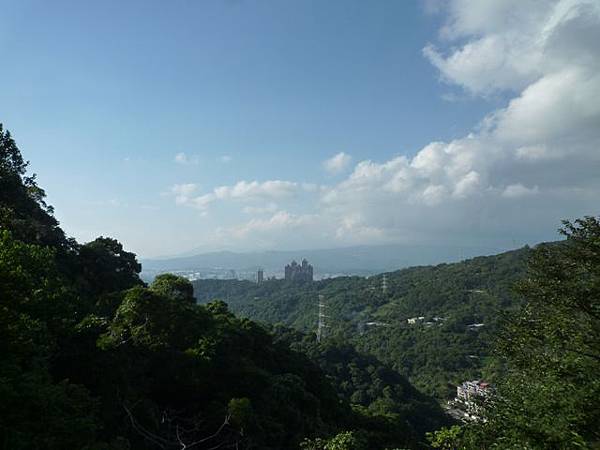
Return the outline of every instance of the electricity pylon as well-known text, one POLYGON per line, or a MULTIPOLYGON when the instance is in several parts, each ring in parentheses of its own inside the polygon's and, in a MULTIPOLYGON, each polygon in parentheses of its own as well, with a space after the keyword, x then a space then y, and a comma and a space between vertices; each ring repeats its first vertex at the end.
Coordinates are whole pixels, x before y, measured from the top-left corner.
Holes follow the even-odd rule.
POLYGON ((326 306, 324 302, 324 296, 319 294, 318 299, 318 317, 317 338, 317 342, 321 342, 325 334, 325 329, 327 326, 325 322, 326 317, 325 310, 326 306))

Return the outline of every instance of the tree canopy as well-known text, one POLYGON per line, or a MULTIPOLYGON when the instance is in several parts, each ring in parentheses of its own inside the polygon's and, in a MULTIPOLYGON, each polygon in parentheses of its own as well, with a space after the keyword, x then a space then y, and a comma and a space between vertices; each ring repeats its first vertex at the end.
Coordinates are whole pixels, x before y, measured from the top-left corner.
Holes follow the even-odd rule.
POLYGON ((412 268, 386 274, 388 289, 381 288, 383 275, 368 278, 347 277, 299 285, 273 279, 257 285, 250 282, 205 280, 194 283, 172 274, 160 274, 149 287, 140 280, 141 264, 117 240, 102 236, 84 245, 66 237, 11 135, 0 126, 0 405, 0 447, 6 449, 218 449, 382 450, 396 448, 490 449, 548 449, 599 448, 600 433, 600 221, 592 216, 563 224, 564 241, 453 264, 412 268), (483 403, 479 422, 458 425, 445 415, 440 405, 453 391, 455 383, 479 376, 495 382, 494 392, 483 403), (316 300, 320 294, 327 300, 328 329, 324 341, 315 343, 316 300))
POLYGON ((600 338, 600 222, 598 218, 587 217, 571 222, 566 221, 560 231, 566 237, 566 241, 537 247, 530 258, 527 277, 518 284, 516 289, 523 298, 523 306, 506 317, 494 350, 506 369, 504 376, 498 380, 496 394, 485 409, 485 422, 465 427, 452 433, 438 434, 434 440, 440 448, 513 448, 546 449, 596 448, 600 445, 600 338))
POLYGON ((136 256, 111 237, 100 237, 83 245, 65 237, 33 176, 27 175, 27 164, 9 133, 0 128, 0 353, 0 447, 5 449, 58 448, 112 449, 254 448, 267 449, 297 448, 305 438, 331 440, 337 448, 353 439, 355 428, 361 437, 365 428, 379 429, 377 435, 368 435, 370 448, 379 448, 377 443, 396 438, 418 447, 417 435, 409 425, 393 431, 394 420, 353 410, 347 398, 340 394, 323 370, 299 348, 281 338, 267 327, 233 314, 222 300, 198 305, 190 281, 172 274, 159 275, 149 287, 138 278, 141 268, 136 256))

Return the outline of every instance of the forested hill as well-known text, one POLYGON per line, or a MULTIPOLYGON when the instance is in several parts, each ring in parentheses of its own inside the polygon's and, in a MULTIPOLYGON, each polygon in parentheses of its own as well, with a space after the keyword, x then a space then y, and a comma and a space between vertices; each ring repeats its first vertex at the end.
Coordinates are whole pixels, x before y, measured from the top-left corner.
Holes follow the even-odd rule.
POLYGON ((141 264, 118 241, 103 236, 83 245, 66 237, 10 134, 0 127, 0 449, 18 450, 35 448, 52 450, 217 449, 381 450, 395 448, 491 449, 506 448, 549 449, 600 448, 600 219, 588 217, 563 224, 564 243, 520 250, 455 264, 413 268, 369 278, 350 277, 305 284, 204 281, 193 285, 185 278, 163 273, 148 287, 140 279, 141 264), (445 399, 455 383, 482 375, 495 384, 491 398, 477 412, 482 420, 446 428, 448 418, 428 392, 445 399), (327 303, 325 337, 318 345, 314 339, 318 295, 327 303), (235 316, 222 301, 208 302, 215 297, 228 301, 233 310, 275 326, 235 316), (516 287, 519 297, 511 293, 514 281, 524 278, 516 287), (501 315, 510 312, 510 320, 499 321, 501 315))
MULTIPOLYGON (((451 394, 454 384, 466 379, 481 376, 484 366, 494 367, 487 359, 500 313, 517 307, 518 301, 513 292, 513 284, 523 277, 531 250, 524 248, 492 256, 479 257, 458 263, 410 268, 366 278, 360 277, 343 277, 302 284, 289 283, 283 280, 269 280, 259 285, 248 281, 222 280, 198 280, 193 282, 196 296, 201 303, 221 298, 237 313, 260 321, 284 324, 306 332, 312 332, 316 328, 318 295, 323 295, 327 308, 328 336, 337 336, 378 357, 406 376, 425 392, 444 398, 451 394), (382 288, 385 275, 387 289, 382 288)), ((493 378, 494 372, 484 374, 493 378)))
POLYGON ((352 361, 356 369, 351 380, 336 375, 334 364, 325 368, 330 376, 302 352, 307 348, 281 330, 270 330, 246 318, 237 318, 222 301, 199 306, 194 298, 191 282, 171 274, 162 274, 148 287, 140 279, 141 264, 115 240, 103 236, 83 245, 66 237, 34 176, 27 174, 27 164, 9 133, 0 128, 0 405, 0 448, 15 450, 36 448, 54 450, 71 449, 108 450, 157 449, 287 449, 304 448, 323 450, 330 440, 347 442, 343 449, 423 448, 424 432, 436 429, 448 421, 437 404, 416 392, 404 379, 384 367, 373 357, 365 358, 349 347, 336 355, 352 361), (365 408, 352 408, 350 396, 367 382, 377 386, 363 393, 365 408), (375 401, 384 395, 391 403, 378 405, 375 401), (393 390, 384 391, 383 381, 393 390))

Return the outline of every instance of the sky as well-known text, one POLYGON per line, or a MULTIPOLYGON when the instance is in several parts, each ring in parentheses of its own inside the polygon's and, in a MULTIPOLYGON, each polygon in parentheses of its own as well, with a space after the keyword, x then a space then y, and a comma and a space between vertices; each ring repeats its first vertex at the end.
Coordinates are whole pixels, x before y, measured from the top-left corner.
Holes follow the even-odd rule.
POLYGON ((101 235, 115 237, 142 258, 219 250, 307 249, 394 243, 482 246, 504 249, 555 238, 561 220, 600 213, 600 4, 597 0, 411 1, 298 0, 106 1, 101 2, 0 0, 0 121, 13 135, 68 234, 85 243, 101 235))

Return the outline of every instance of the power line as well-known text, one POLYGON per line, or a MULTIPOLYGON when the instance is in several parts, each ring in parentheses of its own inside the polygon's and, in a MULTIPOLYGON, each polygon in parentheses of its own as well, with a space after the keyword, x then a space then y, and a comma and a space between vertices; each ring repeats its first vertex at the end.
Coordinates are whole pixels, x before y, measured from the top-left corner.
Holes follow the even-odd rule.
POLYGON ((321 342, 324 337, 325 333, 325 329, 327 326, 325 322, 326 317, 325 312, 326 305, 325 304, 323 295, 318 295, 318 315, 317 338, 317 342, 321 342))

